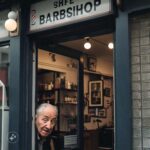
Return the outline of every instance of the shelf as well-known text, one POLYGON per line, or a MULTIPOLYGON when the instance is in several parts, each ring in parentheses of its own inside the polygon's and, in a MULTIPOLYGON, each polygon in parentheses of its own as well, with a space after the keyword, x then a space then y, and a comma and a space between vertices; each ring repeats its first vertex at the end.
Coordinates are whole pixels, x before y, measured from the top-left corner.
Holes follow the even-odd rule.
POLYGON ((91 74, 99 75, 102 76, 111 77, 112 79, 112 75, 108 74, 105 74, 100 72, 87 70, 88 69, 84 69, 84 73, 91 74))
POLYGON ((92 71, 84 69, 84 73, 93 74, 102 75, 102 73, 100 72, 92 71))
POLYGON ((43 99, 39 99, 39 101, 55 101, 55 99, 53 98, 47 98, 43 99))
POLYGON ((57 89, 53 89, 55 90, 64 91, 73 92, 77 92, 77 89, 71 89, 63 88, 59 88, 57 89))
POLYGON ((42 92, 50 92, 51 93, 57 91, 64 91, 73 92, 77 92, 77 89, 73 89, 61 88, 56 88, 58 89, 46 90, 39 90, 37 91, 41 93, 42 92))
POLYGON ((38 92, 43 93, 47 93, 48 92, 52 93, 56 90, 38 90, 38 92))
POLYGON ((77 102, 64 102, 62 103, 58 103, 61 105, 77 105, 77 102))

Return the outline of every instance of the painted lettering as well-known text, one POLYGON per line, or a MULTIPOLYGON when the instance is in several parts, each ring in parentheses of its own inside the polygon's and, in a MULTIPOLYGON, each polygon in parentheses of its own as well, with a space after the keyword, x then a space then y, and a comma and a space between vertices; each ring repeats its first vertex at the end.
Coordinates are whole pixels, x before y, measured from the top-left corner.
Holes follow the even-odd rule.
POLYGON ((74 0, 70 0, 70 4, 74 4, 74 0))
POLYGON ((57 2, 54 2, 53 4, 54 8, 57 8, 58 7, 57 2))
POLYGON ((70 6, 67 10, 67 15, 68 19, 70 17, 72 17, 72 8, 70 6))
POLYGON ((64 19, 65 17, 65 9, 61 9, 63 10, 60 10, 60 19, 64 19))
POLYGON ((85 12, 89 13, 90 11, 91 13, 92 8, 92 4, 93 3, 89 2, 85 4, 84 8, 85 12))
POLYGON ((48 22, 52 22, 50 13, 47 14, 46 23, 48 22))
POLYGON ((59 0, 59 7, 63 6, 63 0, 59 0))
POLYGON ((53 4, 54 8, 56 8, 67 5, 72 4, 74 4, 74 0, 57 0, 59 1, 55 1, 53 4))
POLYGON ((97 7, 101 4, 101 0, 94 0, 94 9, 96 12, 96 7, 97 7))
POLYGON ((59 15, 58 11, 54 11, 56 12, 53 12, 53 21, 59 20, 58 15, 59 17, 59 15))
POLYGON ((40 15, 40 24, 44 24, 45 22, 45 16, 44 15, 40 15))
POLYGON ((83 4, 79 5, 77 5, 76 8, 76 13, 77 11, 76 15, 79 15, 79 11, 81 15, 82 13, 83 15, 83 4))
MULTIPOLYGON (((95 0, 92 2, 87 2, 83 4, 79 4, 75 6, 68 5, 70 6, 67 8, 62 9, 47 13, 47 15, 40 15, 39 18, 41 26, 42 24, 46 24, 52 22, 59 21, 57 20, 62 20, 66 18, 69 18, 75 16, 75 17, 78 16, 88 13, 93 12, 91 11, 96 11, 101 4, 101 0, 95 0)), ((52 3, 54 4, 54 8, 56 8, 60 7, 64 5, 67 5, 69 2, 69 4, 73 4, 75 2, 72 0, 59 0, 52 3)))

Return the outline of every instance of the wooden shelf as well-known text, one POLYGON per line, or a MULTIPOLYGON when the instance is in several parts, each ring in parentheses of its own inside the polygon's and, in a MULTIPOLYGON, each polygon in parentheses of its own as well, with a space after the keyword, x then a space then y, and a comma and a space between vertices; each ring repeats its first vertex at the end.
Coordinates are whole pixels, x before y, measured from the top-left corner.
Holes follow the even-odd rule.
POLYGON ((65 91, 72 92, 77 92, 77 89, 72 89, 62 88, 58 88, 56 89, 52 89, 55 90, 65 91))
POLYGON ((102 75, 102 73, 100 72, 92 71, 85 69, 84 68, 84 73, 93 74, 102 75))
POLYGON ((54 101, 56 99, 52 98, 47 98, 43 99, 38 99, 41 101, 54 101))
POLYGON ((112 79, 112 75, 108 74, 105 74, 100 72, 87 70, 88 69, 84 69, 84 73, 91 74, 99 75, 102 76, 111 77, 112 79))
POLYGON ((50 93, 57 91, 64 91, 73 92, 77 92, 77 89, 73 89, 61 88, 55 88, 51 90, 38 90, 38 92, 41 92, 39 93, 43 92, 47 93, 45 92, 52 92, 50 93))
POLYGON ((64 103, 60 103, 58 104, 65 105, 77 105, 77 102, 62 102, 64 103))

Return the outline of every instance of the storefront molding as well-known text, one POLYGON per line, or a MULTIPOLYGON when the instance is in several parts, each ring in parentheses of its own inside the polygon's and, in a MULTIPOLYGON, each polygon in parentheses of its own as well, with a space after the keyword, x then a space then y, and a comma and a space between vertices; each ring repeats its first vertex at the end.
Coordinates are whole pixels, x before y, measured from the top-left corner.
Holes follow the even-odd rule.
POLYGON ((119 16, 116 20, 116 41, 115 46, 116 44, 115 51, 115 150, 132 150, 132 107, 131 88, 131 83, 130 64, 130 47, 129 38, 128 19, 128 14, 127 12, 123 12, 119 11, 119 16))

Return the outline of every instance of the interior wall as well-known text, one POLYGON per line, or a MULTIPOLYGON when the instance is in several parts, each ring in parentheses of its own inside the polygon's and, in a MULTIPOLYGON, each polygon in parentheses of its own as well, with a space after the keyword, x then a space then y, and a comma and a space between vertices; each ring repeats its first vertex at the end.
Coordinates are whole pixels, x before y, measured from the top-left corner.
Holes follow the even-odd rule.
MULTIPOLYGON (((113 67, 114 69, 113 64, 113 57, 110 55, 98 55, 96 58, 96 72, 100 74, 101 73, 103 75, 107 75, 111 77, 113 77, 113 67)), ((87 93, 88 91, 88 82, 90 79, 89 80, 89 76, 88 74, 84 74, 84 92, 87 93)))
MULTIPOLYGON (((52 60, 52 53, 43 50, 39 50, 38 59, 38 67, 41 68, 56 71, 65 73, 66 77, 66 80, 77 84, 77 77, 78 65, 78 61, 74 59, 64 56, 57 54, 55 54, 55 59, 57 60, 52 60)), ((100 118, 101 122, 99 123, 99 127, 108 126, 106 127, 111 127, 113 124, 113 100, 113 87, 112 78, 110 79, 112 80, 107 79, 103 80, 103 88, 110 88, 110 96, 104 96, 104 108, 106 111, 106 117, 102 118, 100 118)), ((96 72, 109 75, 112 77, 113 72, 113 66, 112 59, 109 55, 105 56, 106 55, 101 55, 101 56, 96 58, 97 62, 96 67, 96 72)), ((86 129, 91 130, 97 129, 98 127, 95 117, 91 117, 90 121, 85 123, 84 126, 86 129)), ((89 92, 89 80, 90 82, 89 74, 84 73, 84 94, 89 92)), ((89 114, 89 109, 88 105, 86 105, 84 110, 84 114, 87 115, 89 114)), ((98 79, 101 80, 101 78, 98 79)))
POLYGON ((97 57, 97 68, 96 66, 97 71, 102 73, 103 74, 110 75, 108 76, 113 76, 113 59, 112 55, 99 55, 101 56, 97 57))
POLYGON ((57 54, 53 54, 55 55, 55 61, 53 60, 54 58, 52 58, 53 53, 47 51, 41 50, 39 50, 38 53, 39 53, 38 56, 38 67, 41 68, 49 70, 51 70, 65 73, 66 75, 66 81, 76 84, 77 84, 77 73, 78 65, 78 61, 72 58, 71 58, 57 54))

